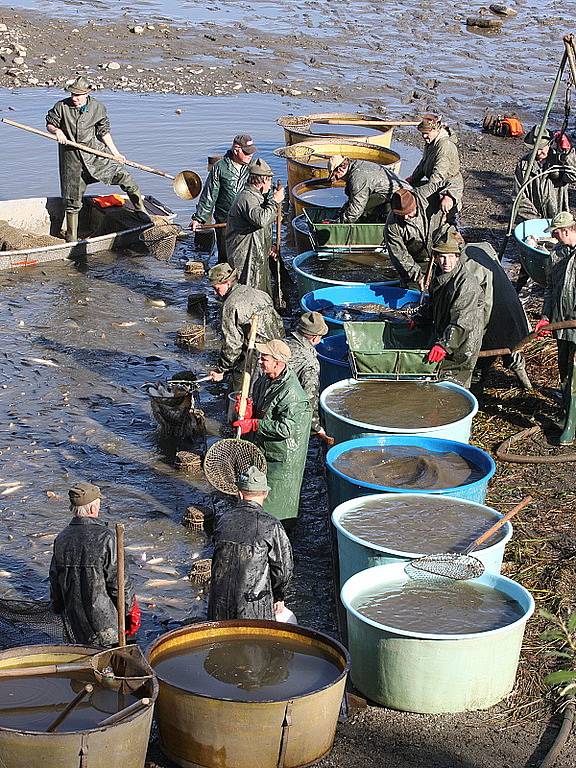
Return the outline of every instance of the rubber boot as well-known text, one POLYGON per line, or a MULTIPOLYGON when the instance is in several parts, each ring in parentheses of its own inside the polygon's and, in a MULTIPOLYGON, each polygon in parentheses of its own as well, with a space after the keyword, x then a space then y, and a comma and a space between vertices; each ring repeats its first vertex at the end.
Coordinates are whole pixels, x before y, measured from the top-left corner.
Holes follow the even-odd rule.
POLYGON ((78 228, 79 212, 66 212, 66 229, 65 238, 66 242, 74 242, 78 240, 78 228))
POLYGON ((571 368, 568 375, 568 379, 566 387, 564 391, 565 395, 565 401, 566 419, 563 431, 558 442, 562 445, 569 445, 574 442, 576 431, 576 372, 574 369, 574 361, 571 357, 571 368))
POLYGON ((140 191, 136 190, 135 192, 128 193, 128 196, 140 218, 149 222, 150 218, 145 206, 144 198, 140 191))

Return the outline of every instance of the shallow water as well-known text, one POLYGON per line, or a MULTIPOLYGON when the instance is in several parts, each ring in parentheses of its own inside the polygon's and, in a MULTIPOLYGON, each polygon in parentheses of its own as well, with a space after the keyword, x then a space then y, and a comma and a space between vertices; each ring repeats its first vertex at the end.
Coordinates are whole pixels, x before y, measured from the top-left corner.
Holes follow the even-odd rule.
POLYGON ((131 694, 123 694, 98 686, 89 674, 84 676, 78 675, 55 675, 37 676, 29 678, 0 679, 0 727, 42 732, 52 723, 64 708, 82 689, 86 682, 94 684, 94 691, 86 696, 70 713, 57 729, 58 732, 69 732, 93 728, 104 719, 139 700, 131 694))
POLYGON ((414 490, 438 490, 470 484, 481 478, 483 474, 479 469, 455 452, 434 452, 414 446, 374 446, 363 448, 354 448, 341 454, 334 462, 334 467, 348 477, 383 487, 391 487, 414 490))
POLYGON ((449 635, 490 631, 513 623, 523 615, 524 611, 518 602, 498 590, 481 585, 464 582, 444 582, 440 585, 424 585, 415 581, 366 592, 353 600, 353 607, 360 613, 376 622, 402 630, 424 633, 449 635))
MULTIPOLYGON (((408 553, 431 554, 463 550, 495 522, 494 514, 485 509, 472 506, 456 499, 442 498, 415 499, 371 500, 362 501, 340 517, 340 523, 346 531, 373 544, 408 553)), ((486 542, 477 549, 483 549, 495 544, 503 539, 506 532, 501 528, 486 542)))
POLYGON ((307 259, 299 267, 309 274, 327 280, 337 280, 341 282, 376 282, 397 279, 397 273, 387 254, 380 251, 369 250, 344 253, 325 253, 321 252, 307 259))
POLYGON ((220 699, 253 701, 282 700, 304 695, 333 682, 341 673, 334 661, 318 649, 293 640, 254 638, 235 638, 192 647, 162 657, 153 665, 160 679, 190 692, 200 693, 220 699))
POLYGON ((340 387, 332 391, 326 399, 326 405, 338 415, 365 424, 376 426, 411 429, 443 426, 464 418, 473 409, 470 400, 464 395, 458 392, 432 383, 418 382, 373 382, 365 381, 340 387))

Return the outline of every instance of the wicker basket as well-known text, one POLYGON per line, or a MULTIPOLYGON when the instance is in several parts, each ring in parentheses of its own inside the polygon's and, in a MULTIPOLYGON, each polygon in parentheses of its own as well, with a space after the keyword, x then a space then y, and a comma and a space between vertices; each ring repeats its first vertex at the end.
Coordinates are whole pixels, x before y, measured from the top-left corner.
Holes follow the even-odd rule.
POLYGON ((186 349, 195 348, 201 348, 204 346, 205 338, 205 325, 196 324, 192 324, 182 327, 177 335, 176 340, 177 345, 186 349))
POLYGON ((204 276, 205 272, 205 267, 203 261, 188 261, 185 265, 184 270, 186 274, 197 276, 204 276))
POLYGON ((192 584, 203 586, 209 583, 211 576, 211 559, 199 559, 194 562, 189 572, 188 577, 192 584))
POLYGON ((197 507, 193 506, 189 506, 185 511, 182 518, 183 525, 189 530, 193 532, 202 532, 204 529, 204 525, 205 515, 203 511, 197 507))
POLYGON ((191 473, 200 473, 202 470, 202 455, 188 451, 177 451, 175 458, 175 468, 179 469, 179 470, 191 473))

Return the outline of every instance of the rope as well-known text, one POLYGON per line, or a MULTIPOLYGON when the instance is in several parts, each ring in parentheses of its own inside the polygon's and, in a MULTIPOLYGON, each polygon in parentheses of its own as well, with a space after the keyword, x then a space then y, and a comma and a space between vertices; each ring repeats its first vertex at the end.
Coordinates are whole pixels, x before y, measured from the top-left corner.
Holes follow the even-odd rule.
POLYGON ((510 463, 533 464, 556 464, 574 462, 576 461, 576 453, 574 452, 551 456, 531 456, 524 454, 510 453, 510 447, 514 444, 525 438, 535 434, 542 430, 542 426, 535 426, 521 431, 503 441, 496 450, 496 456, 499 460, 510 463))

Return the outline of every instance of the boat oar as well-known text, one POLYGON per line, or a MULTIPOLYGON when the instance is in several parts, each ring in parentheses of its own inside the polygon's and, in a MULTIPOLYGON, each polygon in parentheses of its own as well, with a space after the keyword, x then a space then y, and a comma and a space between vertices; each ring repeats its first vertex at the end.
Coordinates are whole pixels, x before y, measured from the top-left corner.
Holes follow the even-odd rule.
MULTIPOLYGON (((175 176, 158 169, 129 160, 125 160, 123 164, 143 171, 164 177, 173 181, 173 189, 177 196, 186 200, 193 200, 200 194, 202 183, 198 174, 190 170, 181 171, 175 176)), ((58 141, 54 134, 2 117, 1 121, 6 124, 34 134, 53 141, 58 141)), ((114 155, 68 139, 65 145, 118 163, 118 159, 114 155)))
POLYGON ((55 731, 57 727, 61 724, 73 709, 89 694, 93 692, 93 685, 87 683, 78 694, 68 703, 64 709, 53 721, 46 729, 47 734, 55 731))
POLYGON ((95 727, 102 727, 112 725, 119 722, 129 716, 149 707, 152 702, 150 698, 144 698, 124 708, 118 712, 98 722, 95 727))

